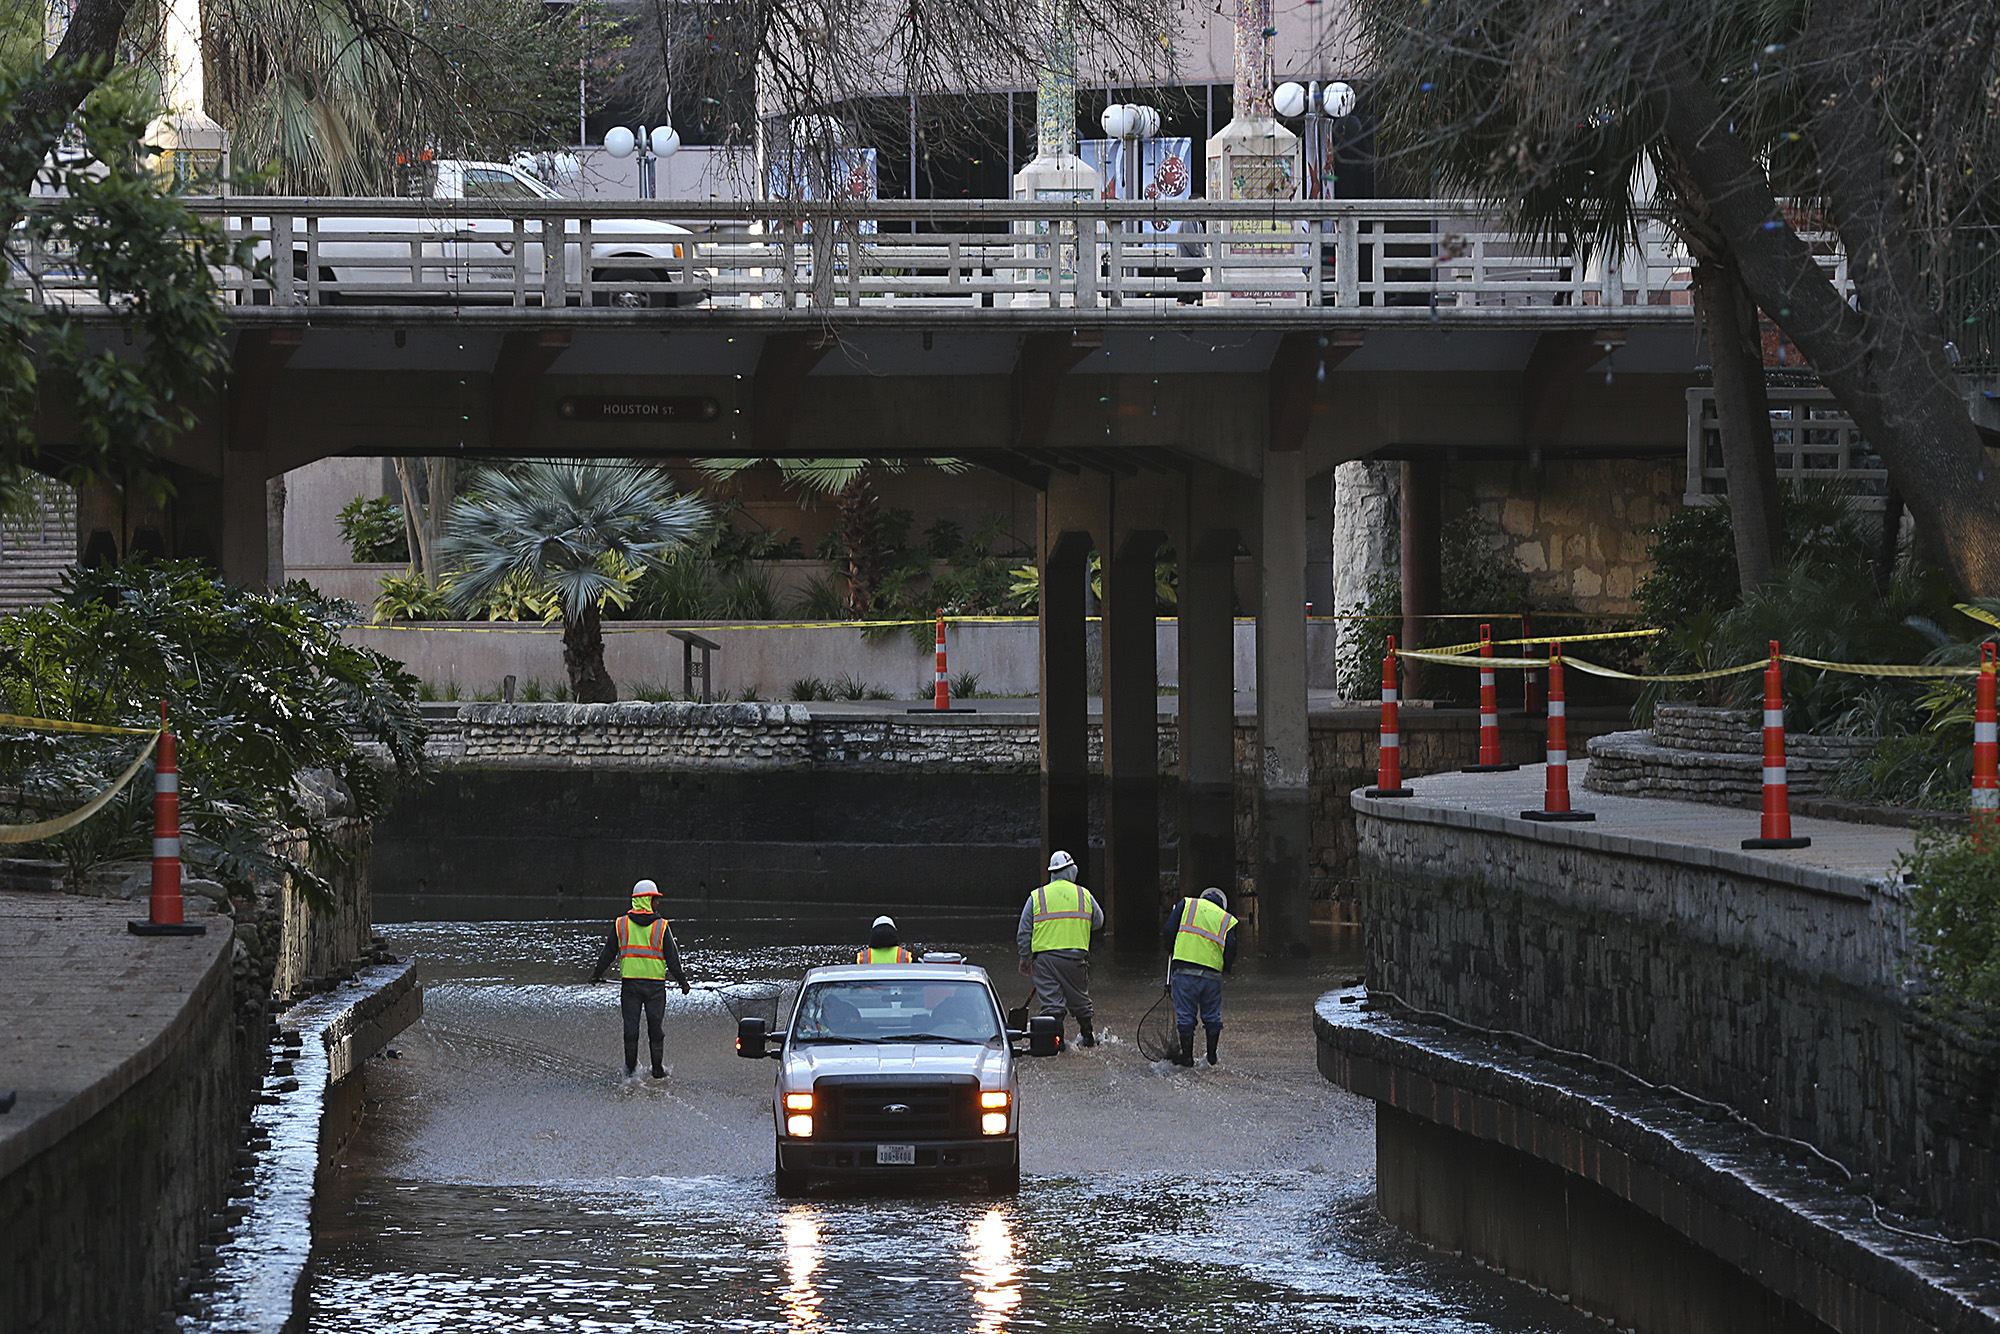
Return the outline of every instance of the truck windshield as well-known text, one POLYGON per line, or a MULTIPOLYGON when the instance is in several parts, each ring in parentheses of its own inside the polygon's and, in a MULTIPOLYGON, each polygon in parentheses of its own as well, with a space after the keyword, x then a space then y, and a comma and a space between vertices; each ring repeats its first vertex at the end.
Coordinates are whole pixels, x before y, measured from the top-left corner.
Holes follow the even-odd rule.
POLYGON ((463 194, 466 199, 527 199, 555 197, 552 191, 514 172, 498 168, 468 167, 463 172, 463 194))
POLYGON ((845 1042, 876 1043, 902 1041, 985 1043, 1001 1040, 998 1013, 989 989, 978 982, 907 979, 873 981, 856 979, 814 984, 800 998, 793 1027, 794 1040, 804 1042, 845 1042))

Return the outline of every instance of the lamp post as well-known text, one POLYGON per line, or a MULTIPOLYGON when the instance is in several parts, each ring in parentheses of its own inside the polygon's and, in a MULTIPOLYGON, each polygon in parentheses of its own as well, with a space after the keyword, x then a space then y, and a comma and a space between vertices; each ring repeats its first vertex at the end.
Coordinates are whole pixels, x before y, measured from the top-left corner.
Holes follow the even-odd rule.
POLYGON ((1356 102, 1355 90, 1344 81, 1330 81, 1322 85, 1316 80, 1303 85, 1288 80, 1273 91, 1273 103, 1276 114, 1287 119, 1305 116, 1304 147, 1309 198, 1335 198, 1337 191, 1331 187, 1326 170, 1326 121, 1342 119, 1352 113, 1356 102))
POLYGON ((613 158, 623 159, 638 153, 638 197, 646 199, 656 199, 656 160, 673 156, 681 146, 680 135, 668 124, 649 128, 641 126, 637 131, 620 125, 605 132, 604 147, 613 158))
POLYGON ((1157 109, 1145 105, 1111 103, 1099 119, 1108 137, 1124 142, 1125 163, 1119 187, 1120 198, 1137 199, 1142 191, 1143 170, 1142 147, 1144 141, 1157 136, 1161 127, 1161 116, 1157 109))

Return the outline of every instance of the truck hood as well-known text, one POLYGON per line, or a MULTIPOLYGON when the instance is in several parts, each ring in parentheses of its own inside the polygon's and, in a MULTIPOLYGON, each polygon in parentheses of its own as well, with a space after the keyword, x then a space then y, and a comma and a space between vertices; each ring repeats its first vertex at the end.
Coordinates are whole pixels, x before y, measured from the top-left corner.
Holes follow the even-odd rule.
POLYGON ((814 1080, 823 1076, 920 1074, 933 1075, 976 1075, 982 1087, 994 1088, 1007 1086, 1010 1053, 998 1046, 942 1043, 900 1043, 885 1045, 859 1044, 830 1044, 796 1047, 786 1055, 783 1081, 789 1089, 810 1089, 814 1080))

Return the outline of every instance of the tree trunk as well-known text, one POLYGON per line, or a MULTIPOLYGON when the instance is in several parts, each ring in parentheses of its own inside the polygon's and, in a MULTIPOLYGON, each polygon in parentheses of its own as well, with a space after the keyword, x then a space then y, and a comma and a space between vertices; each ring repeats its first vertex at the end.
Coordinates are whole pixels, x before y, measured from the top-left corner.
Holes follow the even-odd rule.
MULTIPOLYGON (((0 184, 26 197, 46 155, 55 147, 66 121, 99 84, 118 54, 119 39, 133 0, 78 0, 58 49, 14 106, 12 117, 0 125, 0 184)), ((11 227, 14 217, 0 219, 11 227)), ((40 5, 28 12, 40 14, 40 5)))
POLYGON ((1959 592, 1967 596, 2000 596, 2000 470, 1986 470, 1982 444, 1943 352, 1909 246, 1913 246, 1883 167, 1875 116, 1865 84, 1817 98, 1814 143, 1857 288, 1858 311, 1843 300, 1796 231, 1787 223, 1761 167, 1737 136, 1677 38, 1662 43, 1660 109, 1666 139, 1682 157, 1736 260, 1748 294, 1795 343, 1888 467, 1920 529, 1925 530, 1959 592))
POLYGON ((604 662, 604 644, 598 607, 593 602, 573 612, 565 607, 564 624, 564 661, 576 700, 583 703, 611 703, 617 701, 617 690, 604 662))
POLYGON ((879 504, 864 469, 844 487, 838 500, 842 523, 841 533, 847 564, 849 617, 863 620, 872 612, 875 593, 881 577, 882 537, 879 504))
POLYGON ((1783 535, 1777 475, 1756 310, 1727 257, 1697 259, 1693 277, 1696 306, 1708 338, 1718 423, 1727 480, 1740 588, 1746 593, 1767 582, 1774 567, 1783 559, 1783 535))
POLYGON ((393 461, 403 500, 406 534, 409 540, 413 569, 433 587, 438 586, 442 573, 437 553, 451 505, 456 496, 458 460, 450 457, 409 458, 397 457, 393 461))

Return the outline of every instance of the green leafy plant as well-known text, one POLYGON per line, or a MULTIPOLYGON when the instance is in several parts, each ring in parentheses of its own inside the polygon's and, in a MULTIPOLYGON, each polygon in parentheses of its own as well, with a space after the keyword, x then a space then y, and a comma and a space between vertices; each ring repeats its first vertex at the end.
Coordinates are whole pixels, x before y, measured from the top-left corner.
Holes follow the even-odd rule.
POLYGON ((453 616, 453 608, 445 593, 412 573, 405 576, 385 576, 380 582, 380 591, 373 606, 373 618, 375 622, 448 620, 453 616))
MULTIPOLYGON (((195 561, 179 561, 68 573, 54 602, 0 620, 0 703, 13 714, 145 728, 157 726, 161 700, 179 742, 184 857, 198 870, 240 890, 263 876, 288 875, 311 895, 325 889, 312 864, 337 865, 339 846, 317 826, 304 784, 313 770, 351 794, 356 813, 366 818, 380 809, 397 781, 422 777, 424 729, 416 704, 419 684, 393 660, 342 640, 354 609, 297 581, 265 594, 225 586, 195 561), (299 859, 281 850, 290 831, 304 829, 310 855, 299 859), (361 749, 362 739, 382 743, 390 765, 379 768, 361 749)), ((0 741, 0 784, 23 813, 74 808, 129 763, 136 747, 126 742, 34 733, 0 741)), ((145 857, 151 838, 151 782, 138 781, 96 817, 49 843, 76 881, 102 862, 145 857)))
POLYGON ((389 497, 357 497, 339 511, 337 522, 356 563, 408 562, 410 558, 403 512, 389 497))
POLYGON ((1920 832, 1914 848, 1897 866, 1910 885, 1911 929, 1925 950, 1931 973, 1947 1001, 2000 1007, 2000 835, 1990 832, 1930 828, 1920 832))

